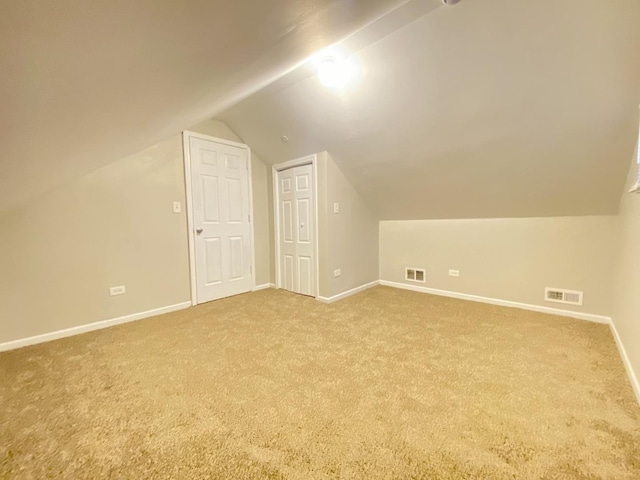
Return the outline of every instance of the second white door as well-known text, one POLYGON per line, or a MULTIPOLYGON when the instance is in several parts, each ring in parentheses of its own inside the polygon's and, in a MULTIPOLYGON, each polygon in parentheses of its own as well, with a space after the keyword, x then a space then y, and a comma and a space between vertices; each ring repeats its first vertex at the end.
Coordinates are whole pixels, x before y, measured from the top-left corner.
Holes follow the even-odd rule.
POLYGON ((303 165, 278 172, 277 179, 278 183, 279 237, 280 287, 296 293, 311 296, 316 295, 315 248, 315 197, 313 173, 312 165, 303 165))

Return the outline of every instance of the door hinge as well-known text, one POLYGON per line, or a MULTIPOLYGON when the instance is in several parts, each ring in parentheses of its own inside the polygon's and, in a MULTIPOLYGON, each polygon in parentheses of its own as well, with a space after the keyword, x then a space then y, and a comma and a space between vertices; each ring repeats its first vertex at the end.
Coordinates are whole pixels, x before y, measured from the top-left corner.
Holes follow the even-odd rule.
POLYGON ((252 274, 253 273, 252 266, 251 264, 250 266, 250 273, 252 274))
POLYGON ((248 221, 251 222, 251 217, 252 216, 248 215, 248 221))

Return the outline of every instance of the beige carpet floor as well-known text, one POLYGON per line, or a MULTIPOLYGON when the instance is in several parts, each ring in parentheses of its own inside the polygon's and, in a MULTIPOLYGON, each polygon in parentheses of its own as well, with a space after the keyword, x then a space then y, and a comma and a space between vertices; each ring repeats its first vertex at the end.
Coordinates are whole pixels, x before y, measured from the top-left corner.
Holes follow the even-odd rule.
POLYGON ((269 290, 217 301, 191 309, 83 335, 0 354, 0 478, 23 479, 62 478, 283 479, 640 479, 640 412, 608 327, 583 321, 379 287, 331 305, 281 291, 269 290))

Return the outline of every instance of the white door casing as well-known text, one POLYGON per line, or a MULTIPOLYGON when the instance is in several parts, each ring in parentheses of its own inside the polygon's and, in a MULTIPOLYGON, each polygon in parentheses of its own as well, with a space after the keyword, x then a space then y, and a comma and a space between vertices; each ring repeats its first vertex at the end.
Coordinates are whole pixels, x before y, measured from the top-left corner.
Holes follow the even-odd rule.
POLYGON ((192 303, 197 304, 251 291, 253 286, 253 264, 249 149, 245 146, 223 141, 202 135, 185 132, 185 163, 189 219, 192 278, 192 303))
POLYGON ((315 185, 313 167, 312 163, 278 171, 276 175, 278 199, 278 220, 279 258, 279 287, 302 295, 316 296, 316 234, 315 211, 315 185))

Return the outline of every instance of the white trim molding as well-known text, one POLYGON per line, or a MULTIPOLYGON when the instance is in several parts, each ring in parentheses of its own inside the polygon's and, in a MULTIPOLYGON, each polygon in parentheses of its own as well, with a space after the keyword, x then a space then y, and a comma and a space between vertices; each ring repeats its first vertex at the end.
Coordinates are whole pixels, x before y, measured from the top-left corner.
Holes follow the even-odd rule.
POLYGON ((274 288, 277 286, 273 283, 265 283, 267 284, 257 285, 255 286, 253 290, 254 292, 272 288, 274 288))
POLYGON ((628 356, 625 348, 619 335, 614 322, 611 322, 610 326, 612 333, 630 381, 632 387, 637 400, 640 405, 640 383, 637 376, 633 369, 631 362, 628 356))
POLYGON ((368 283, 333 296, 331 297, 325 297, 319 296, 318 299, 321 302, 329 304, 343 299, 361 292, 368 289, 376 286, 381 283, 377 280, 376 281, 368 283))
POLYGON ((190 137, 198 138, 195 132, 183 131, 183 161, 185 188, 185 193, 188 237, 189 257, 190 283, 190 289, 191 303, 193 306, 197 305, 196 285, 195 252, 194 222, 193 215, 193 201, 191 173, 191 166, 190 137))
POLYGON ((191 307, 191 301, 181 303, 132 314, 120 317, 79 326, 39 335, 3 343, 0 343, 0 352, 11 350, 68 337, 106 328, 147 318, 173 312, 191 307))
POLYGON ((611 317, 579 312, 571 311, 555 308, 522 303, 473 295, 430 288, 388 281, 384 280, 380 280, 380 285, 435 295, 460 299, 501 306, 516 308, 568 317, 605 324, 611 324, 611 317))
POLYGON ((638 141, 636 146, 636 150, 637 160, 636 159, 637 167, 637 178, 635 183, 629 191, 629 193, 636 194, 640 194, 640 128, 639 126, 638 141))

